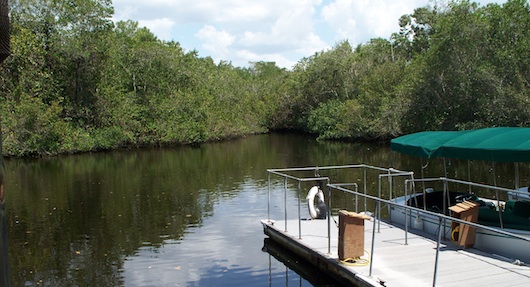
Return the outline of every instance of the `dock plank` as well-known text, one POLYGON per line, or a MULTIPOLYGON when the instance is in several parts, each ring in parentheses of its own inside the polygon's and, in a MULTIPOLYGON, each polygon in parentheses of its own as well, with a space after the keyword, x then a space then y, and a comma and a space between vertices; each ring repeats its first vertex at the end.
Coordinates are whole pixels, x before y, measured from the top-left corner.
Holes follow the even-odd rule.
MULTIPOLYGON (((330 226, 330 240, 331 244, 328 252, 328 220, 301 220, 301 234, 299 228, 299 220, 287 220, 287 232, 285 232, 285 221, 277 221, 273 224, 264 219, 262 222, 266 234, 279 240, 288 248, 294 248, 303 247, 303 255, 323 266, 328 272, 334 273, 350 279, 359 286, 381 286, 382 282, 386 287, 397 286, 432 286, 434 272, 437 241, 433 237, 418 231, 408 234, 408 244, 405 246, 405 233, 402 227, 381 222, 380 231, 375 233, 372 277, 369 277, 370 266, 346 266, 338 261, 338 228, 333 220, 330 226)), ((514 265, 510 262, 472 248, 462 249, 447 240, 442 240, 440 247, 438 270, 435 286, 530 286, 530 267, 514 265)), ((369 259, 372 240, 373 220, 365 222, 365 249, 367 253, 363 257, 369 259)))

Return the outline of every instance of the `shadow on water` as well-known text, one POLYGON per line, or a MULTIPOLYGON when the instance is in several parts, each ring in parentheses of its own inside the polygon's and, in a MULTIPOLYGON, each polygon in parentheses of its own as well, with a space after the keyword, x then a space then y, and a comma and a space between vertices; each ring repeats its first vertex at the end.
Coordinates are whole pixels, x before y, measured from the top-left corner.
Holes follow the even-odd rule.
MULTIPOLYGON (((201 266, 195 268, 198 278, 179 281, 175 278, 157 282, 164 284, 198 284, 202 286, 217 286, 221 274, 224 281, 236 276, 249 276, 249 280, 257 280, 256 270, 261 267, 246 266, 244 261, 229 266, 231 271, 216 275, 216 265, 211 262, 203 262, 193 257, 201 247, 210 247, 210 242, 202 242, 200 247, 189 241, 191 231, 200 234, 208 233, 214 223, 230 226, 232 234, 241 234, 241 228, 255 231, 244 237, 215 236, 223 248, 228 248, 233 243, 253 249, 263 237, 258 220, 267 215, 264 194, 254 192, 266 186, 266 168, 320 164, 319 146, 326 147, 308 136, 274 135, 255 136, 227 142, 205 144, 195 147, 161 148, 68 156, 45 159, 11 159, 6 161, 6 187, 9 193, 6 210, 12 283, 17 286, 145 286, 143 281, 135 281, 136 275, 150 258, 158 258, 177 249, 173 258, 168 258, 168 267, 176 264, 175 260, 185 260, 184 264, 201 266), (228 222, 236 222, 225 217, 235 213, 235 205, 246 219, 233 226, 228 222), (190 246, 185 259, 180 246, 190 246), (249 200, 255 200, 255 206, 250 206, 249 200)), ((221 253, 215 262, 221 262, 233 254, 221 253)), ((157 269, 150 268, 155 278, 157 269)), ((261 281, 253 285, 261 287, 261 281)))
MULTIPOLYGON (((194 147, 159 148, 67 156, 45 159, 11 159, 5 161, 5 187, 8 192, 5 210, 11 279, 12 286, 154 286, 153 282, 141 280, 153 278, 162 285, 193 286, 261 286, 268 280, 268 258, 260 249, 264 237, 259 220, 267 216, 267 168, 337 165, 357 163, 414 170, 419 174, 420 161, 391 153, 387 145, 331 142, 317 141, 309 136, 282 134, 266 134, 225 142, 204 144, 194 147), (197 253, 201 249, 208 250, 210 258, 198 258, 197 253), (195 278, 185 277, 192 273, 183 270, 193 270, 195 278), (234 284, 236 279, 241 280, 241 285, 234 284)), ((338 193, 333 199, 338 208, 353 209, 353 203, 338 193)), ((451 172, 461 174, 467 167, 453 161, 451 172)), ((359 178, 356 174, 329 174, 355 181, 359 178)), ((289 202, 296 201, 297 195, 293 189, 289 189, 289 202)), ((273 209, 281 211, 283 204, 274 201, 273 209)), ((528 183, 528 170, 520 177, 528 183)), ((510 173, 500 166, 497 173, 510 173)), ((276 180, 275 185, 280 187, 284 184, 276 180)), ((310 186, 304 186, 304 194, 310 186)), ((439 172, 429 170, 430 174, 439 172)))
POLYGON ((285 265, 286 269, 285 276, 278 278, 272 278, 274 277, 271 270, 269 281, 269 286, 273 286, 273 281, 275 283, 282 280, 285 280, 284 286, 296 286, 300 282, 302 278, 311 284, 316 287, 337 287, 348 286, 348 282, 342 282, 322 272, 310 263, 298 257, 294 253, 278 244, 269 238, 265 238, 262 251, 266 252, 280 262, 285 265), (299 278, 293 278, 288 276, 288 270, 292 270, 297 274, 299 278))

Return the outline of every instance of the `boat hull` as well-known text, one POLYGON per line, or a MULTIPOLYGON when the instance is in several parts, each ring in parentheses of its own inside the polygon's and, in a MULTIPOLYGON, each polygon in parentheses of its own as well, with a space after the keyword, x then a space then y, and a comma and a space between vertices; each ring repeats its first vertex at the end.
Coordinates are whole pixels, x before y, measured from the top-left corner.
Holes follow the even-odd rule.
MULTIPOLYGON (((482 229, 476 229, 475 243, 473 248, 490 253, 496 257, 504 257, 511 261, 530 263, 530 242, 505 235, 482 229)), ((432 235, 438 235, 439 230, 442 229, 442 236, 447 240, 451 239, 451 220, 445 220, 440 227, 438 218, 432 215, 418 211, 409 211, 405 215, 405 208, 398 205, 389 207, 390 222, 405 225, 406 221, 410 229, 420 230, 432 235)), ((504 231, 530 238, 530 231, 510 229, 501 229, 504 231)), ((404 206, 404 197, 394 199, 394 202, 404 206)))

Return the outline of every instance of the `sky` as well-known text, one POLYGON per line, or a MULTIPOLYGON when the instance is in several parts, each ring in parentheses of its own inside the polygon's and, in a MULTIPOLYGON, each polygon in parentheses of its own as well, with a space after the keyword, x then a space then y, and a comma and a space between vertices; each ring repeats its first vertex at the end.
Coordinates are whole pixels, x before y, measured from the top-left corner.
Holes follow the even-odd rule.
MULTIPOLYGON (((435 0, 148 0, 112 0, 115 10, 114 21, 125 20, 133 20, 138 22, 140 27, 146 27, 161 40, 178 42, 186 51, 196 50, 200 57, 210 57, 217 63, 225 61, 239 67, 248 67, 250 62, 271 61, 280 67, 290 69, 303 58, 312 56, 317 52, 325 51, 335 47, 337 43, 346 40, 354 47, 377 37, 389 39, 392 33, 399 31, 398 18, 405 14, 411 14, 416 8, 434 4, 435 0)), ((502 3, 506 1, 475 0, 483 6, 489 3, 502 3)))

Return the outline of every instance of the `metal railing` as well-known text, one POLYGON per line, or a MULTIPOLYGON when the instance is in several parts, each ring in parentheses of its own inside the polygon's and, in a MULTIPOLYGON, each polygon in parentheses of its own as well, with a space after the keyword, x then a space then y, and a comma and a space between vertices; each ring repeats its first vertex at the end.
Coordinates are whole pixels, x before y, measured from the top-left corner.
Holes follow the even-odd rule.
MULTIPOLYGON (((485 226, 480 224, 462 220, 457 218, 434 212, 396 203, 391 200, 386 200, 379 197, 361 194, 357 192, 343 188, 339 185, 329 184, 328 187, 360 196, 364 196, 376 202, 376 210, 383 203, 391 206, 395 206, 405 209, 405 213, 414 211, 431 216, 438 219, 438 224, 437 245, 435 259, 435 267, 433 277, 433 286, 436 285, 437 274, 439 259, 440 246, 442 234, 442 224, 447 220, 461 224, 469 225, 469 226, 484 230, 525 241, 530 243, 530 238, 505 231, 501 229, 485 226)), ((374 227, 372 233, 370 267, 369 276, 372 276, 373 258, 375 247, 376 221, 380 222, 382 217, 377 216, 377 212, 374 212, 374 227)), ((405 227, 405 245, 406 243, 408 232, 408 227, 405 227)), ((452 181, 449 178, 444 180, 452 181)), ((404 221, 408 223, 408 220, 404 221)))
MULTIPOLYGON (((503 192, 507 194, 523 194, 523 192, 512 189, 478 183, 456 179, 454 179, 443 177, 437 178, 411 179, 405 180, 405 197, 409 196, 408 195, 408 190, 415 190, 411 187, 410 189, 406 188, 409 186, 414 186, 415 183, 420 182, 432 182, 443 182, 444 199, 449 191, 448 185, 451 183, 454 184, 467 186, 470 194, 480 195, 480 193, 472 193, 472 187, 479 188, 489 190, 493 190, 495 193, 495 197, 499 220, 500 229, 504 228, 503 218, 501 205, 500 196, 499 192, 503 192)), ((447 208, 454 203, 444 201, 443 210, 447 210, 447 208)), ((425 189, 422 191, 425 197, 425 189)), ((424 206, 423 210, 427 209, 426 208, 425 203, 424 206)))
MULTIPOLYGON (((389 178, 389 184, 391 184, 391 178, 398 176, 412 176, 413 172, 406 172, 391 168, 384 168, 362 164, 355 165, 330 166, 320 167, 307 167, 295 168, 273 169, 268 169, 268 204, 267 209, 269 223, 271 220, 270 216, 271 212, 270 201, 271 203, 271 175, 275 175, 283 178, 284 182, 283 186, 284 194, 284 218, 285 224, 284 231, 287 232, 287 220, 288 216, 287 207, 287 181, 290 180, 297 182, 297 197, 298 219, 298 238, 302 240, 302 235, 301 198, 301 183, 315 181, 323 181, 327 182, 326 186, 330 187, 331 181, 329 177, 319 175, 320 171, 339 170, 355 170, 362 169, 363 183, 363 193, 357 193, 364 196, 364 210, 367 210, 367 183, 367 170, 371 170, 385 173, 379 177, 378 184, 379 195, 381 195, 381 178, 385 177, 389 178), (292 174, 298 172, 314 172, 315 176, 309 177, 304 177, 296 176, 292 174)), ((331 253, 331 188, 327 189, 327 210, 328 232, 327 236, 328 240, 328 253, 331 253)), ((357 192, 358 183, 335 183, 336 187, 353 186, 357 192)), ((356 212, 358 205, 358 198, 356 195, 356 212)), ((380 209, 375 211, 380 213, 380 209)))
POLYGON ((364 200, 364 211, 367 211, 367 201, 374 201, 373 223, 369 271, 369 276, 372 276, 374 260, 376 233, 380 233, 380 224, 382 219, 381 206, 404 208, 405 212, 404 244, 407 244, 409 229, 408 224, 407 213, 417 212, 422 214, 431 216, 438 220, 437 244, 434 262, 433 287, 436 283, 439 263, 439 256, 442 234, 442 228, 447 220, 509 237, 530 242, 530 238, 512 233, 501 229, 466 221, 443 214, 398 203, 393 200, 393 181, 397 178, 403 178, 405 202, 410 190, 414 191, 414 183, 422 181, 442 181, 446 189, 448 183, 468 184, 472 186, 491 189, 495 188, 508 192, 513 192, 513 189, 508 189, 441 177, 432 179, 414 179, 413 172, 402 171, 391 168, 383 168, 362 164, 354 165, 276 169, 268 169, 268 220, 271 221, 271 210, 270 206, 271 190, 271 175, 282 177, 284 181, 284 208, 285 232, 287 232, 287 181, 291 180, 297 183, 298 209, 298 238, 302 240, 301 193, 301 183, 312 181, 325 181, 327 189, 327 225, 328 253, 331 253, 331 219, 332 215, 331 196, 332 191, 335 190, 355 195, 356 210, 359 196, 364 200), (319 172, 333 169, 362 169, 363 178, 362 187, 362 192, 358 192, 358 183, 335 183, 327 176, 319 176, 319 172), (382 172, 377 175, 378 179, 377 196, 369 195, 367 191, 367 170, 382 172), (383 199, 382 180, 388 178, 388 199, 383 199), (289 173, 314 171, 315 177, 299 177, 289 173), (353 186, 353 190, 348 188, 353 186))

